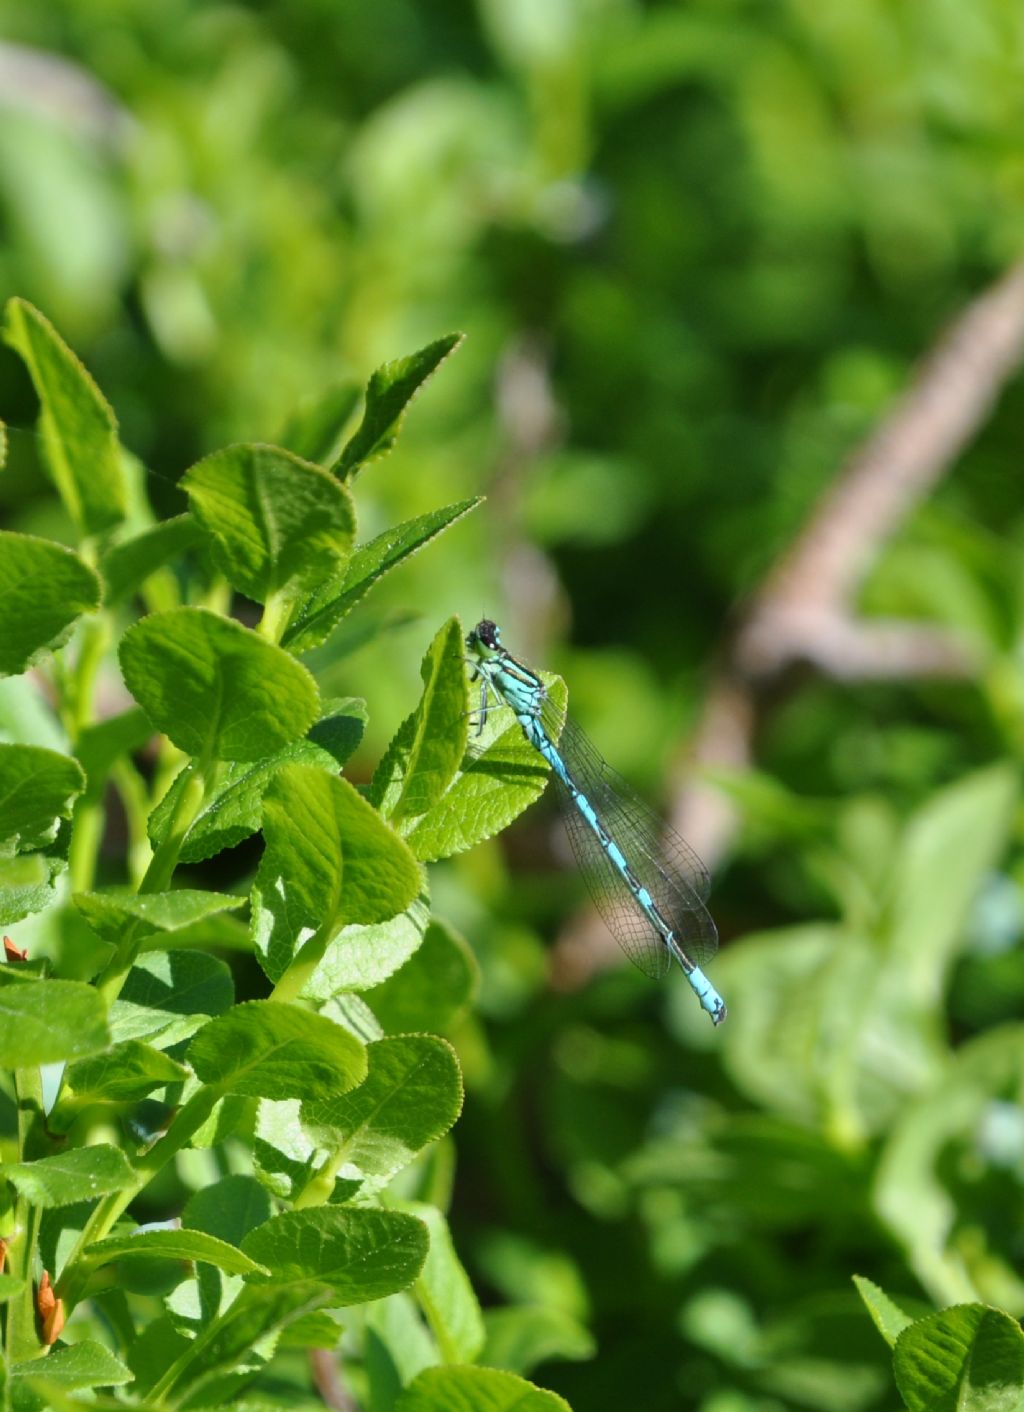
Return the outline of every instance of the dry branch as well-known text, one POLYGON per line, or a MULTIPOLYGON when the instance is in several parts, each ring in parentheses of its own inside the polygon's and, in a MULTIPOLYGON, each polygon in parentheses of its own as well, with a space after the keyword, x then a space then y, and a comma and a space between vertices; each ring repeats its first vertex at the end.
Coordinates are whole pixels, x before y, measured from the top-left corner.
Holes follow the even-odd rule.
MULTIPOLYGON (((686 754, 686 778, 676 796, 671 822, 713 869, 727 851, 739 820, 733 803, 720 791, 695 779, 702 772, 751 766, 758 727, 770 705, 778 699, 782 674, 801 663, 837 680, 900 679, 970 676, 979 666, 971 644, 942 629, 915 623, 858 619, 856 594, 870 565, 899 526, 949 470, 985 420, 997 397, 1024 357, 1024 265, 1017 264, 972 303, 940 337, 885 420, 845 462, 797 538, 744 608, 712 678, 695 735, 686 754)), ((553 984, 569 990, 617 959, 615 946, 595 914, 589 913, 570 924, 556 947, 552 970, 553 984)))
MULTIPOLYGON (((801 662, 839 680, 969 676, 979 665, 970 644, 943 630, 917 624, 859 620, 854 604, 861 581, 886 541, 950 468, 985 420, 997 396, 1024 356, 1024 264, 1017 264, 966 308, 920 365, 910 385, 878 429, 849 457, 795 542, 750 601, 717 668, 688 757, 695 769, 741 768, 753 761, 753 741, 770 691, 787 668, 801 662)), ((679 790, 672 821, 712 867, 727 849, 737 821, 734 808, 718 791, 692 781, 679 790)))

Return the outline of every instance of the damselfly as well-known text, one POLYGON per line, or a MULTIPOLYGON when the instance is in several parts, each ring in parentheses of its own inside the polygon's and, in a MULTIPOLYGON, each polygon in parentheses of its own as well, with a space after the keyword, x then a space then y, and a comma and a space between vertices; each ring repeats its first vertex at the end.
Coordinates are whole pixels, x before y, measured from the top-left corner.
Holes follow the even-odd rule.
POLYGON ((577 861, 596 906, 628 957, 646 974, 661 979, 676 957, 703 1007, 716 1025, 726 1019, 726 1005, 700 968, 717 952, 717 929, 705 905, 710 886, 708 872, 692 849, 676 834, 663 826, 649 806, 609 767, 581 729, 554 707, 539 676, 503 649, 497 624, 485 618, 466 636, 472 671, 481 684, 479 731, 490 709, 490 693, 513 711, 528 742, 545 758, 558 782, 568 834, 577 861))

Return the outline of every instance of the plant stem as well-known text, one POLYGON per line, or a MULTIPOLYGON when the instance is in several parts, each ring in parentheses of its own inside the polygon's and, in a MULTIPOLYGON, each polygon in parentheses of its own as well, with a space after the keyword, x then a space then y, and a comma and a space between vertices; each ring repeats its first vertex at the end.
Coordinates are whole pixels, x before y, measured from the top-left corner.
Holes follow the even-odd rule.
POLYGON ((8 1362, 13 1363, 40 1356, 45 1350, 41 1344, 37 1332, 33 1271, 40 1212, 24 1198, 19 1196, 15 1205, 13 1226, 8 1236, 7 1273, 24 1280, 24 1288, 7 1303, 5 1343, 8 1362))
POLYGON ((97 863, 104 832, 105 816, 101 801, 89 797, 88 792, 78 800, 74 809, 72 831, 68 857, 69 878, 72 892, 87 892, 93 889, 97 863))
POLYGON ((73 743, 77 742, 83 731, 93 721, 93 695, 96 676, 109 642, 109 623, 105 614, 99 614, 88 619, 83 627, 80 648, 69 683, 68 699, 65 704, 65 722, 73 743))
POLYGON ((327 1203, 334 1189, 337 1172, 345 1158, 347 1148, 346 1144, 327 1157, 322 1165, 309 1179, 293 1201, 292 1208, 296 1210, 319 1206, 327 1203))
POLYGON ((193 763, 190 775, 180 795, 169 823, 166 837, 156 850, 138 889, 140 893, 164 892, 171 879, 185 834, 201 808, 211 781, 210 762, 197 761, 193 763))
POLYGON ((150 853, 146 824, 148 811, 145 787, 142 779, 134 765, 129 759, 123 758, 113 765, 111 777, 119 793, 125 813, 129 839, 128 848, 128 869, 132 884, 137 890, 147 869, 150 853))
POLYGON ((332 925, 325 923, 302 946, 294 959, 274 987, 269 998, 281 1002, 293 1000, 299 997, 304 987, 311 977, 323 956, 333 931, 332 925))
MULTIPOLYGON (((63 683, 62 717, 73 748, 77 747, 83 732, 93 719, 93 699, 96 677, 109 641, 109 622, 105 615, 99 614, 87 620, 83 628, 78 655, 72 671, 65 676, 63 683)), ((102 786, 96 788, 91 780, 89 787, 75 805, 69 857, 69 873, 73 891, 90 891, 94 883, 96 867, 104 832, 105 817, 102 805, 102 786)))
MULTIPOLYGON (((172 877, 185 834, 198 813, 213 782, 213 763, 196 760, 192 765, 191 772, 179 797, 169 824, 167 836, 154 854, 138 888, 139 894, 160 892, 166 889, 172 877)), ((138 953, 141 941, 136 924, 128 924, 114 955, 96 981, 97 988, 109 1006, 118 995, 138 953)))
POLYGON ((89 1275, 88 1262, 82 1258, 88 1246, 104 1237, 135 1198, 162 1168, 190 1139, 209 1116, 221 1093, 215 1086, 204 1086, 194 1093, 178 1112, 165 1133, 135 1164, 135 1179, 129 1187, 112 1193, 100 1200, 90 1215, 66 1262, 58 1286, 58 1294, 66 1300, 69 1310, 80 1298, 89 1275))
POLYGON ((266 639, 274 643, 278 643, 288 624, 291 614, 292 602, 283 592, 277 592, 268 595, 260 621, 257 626, 257 632, 266 639))
MULTIPOLYGON (((6 1349, 9 1361, 13 1362, 38 1357, 44 1352, 37 1333, 33 1278, 40 1211, 20 1194, 15 1204, 14 1224, 7 1237, 9 1273, 25 1281, 25 1288, 7 1304, 6 1349)), ((45 1131, 41 1074, 37 1065, 15 1070, 15 1084, 18 1109, 18 1148, 20 1161, 30 1160, 44 1154, 48 1147, 45 1131)))

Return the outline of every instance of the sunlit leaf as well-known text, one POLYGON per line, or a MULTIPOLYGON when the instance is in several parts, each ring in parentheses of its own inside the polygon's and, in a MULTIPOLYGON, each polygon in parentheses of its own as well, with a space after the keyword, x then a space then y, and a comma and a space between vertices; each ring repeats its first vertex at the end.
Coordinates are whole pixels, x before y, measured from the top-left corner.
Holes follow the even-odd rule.
POLYGON ((337 1169, 339 1176, 360 1179, 368 1177, 388 1178, 410 1162, 422 1147, 446 1133, 455 1121, 462 1105, 462 1084, 459 1066, 453 1050, 445 1041, 430 1035, 409 1035, 380 1040, 367 1046, 367 1076, 360 1085, 346 1094, 305 1104, 302 1119, 321 1145, 343 1159, 337 1169))
POLYGON ((23 357, 40 400, 40 430, 47 463, 65 505, 74 522, 87 534, 95 534, 118 523, 125 514, 125 493, 115 415, 91 376, 44 316, 27 301, 15 297, 7 302, 4 339, 23 357))
POLYGON ((106 1049, 110 1042, 105 1006, 101 996, 93 987, 74 981, 47 979, 0 987, 0 1066, 10 1069, 80 1058, 106 1049))
POLYGON ((539 1388, 514 1374, 491 1369, 465 1366, 429 1368, 420 1373, 406 1388, 395 1404, 395 1412, 570 1412, 569 1405, 558 1395, 539 1388))
POLYGON ((1016 1412, 1024 1405, 1024 1336, 1017 1321, 1001 1311, 979 1304, 964 1304, 916 1320, 897 1337, 894 1353, 895 1380, 909 1412, 1016 1412))
POLYGON ((65 1206, 129 1187, 134 1179, 134 1172, 121 1150, 108 1144, 96 1144, 40 1158, 32 1162, 12 1163, 4 1165, 4 1175, 29 1202, 41 1208, 65 1206))
POLYGON ((347 781, 306 765, 289 765, 277 773, 264 793, 264 834, 267 846, 259 867, 253 898, 254 937, 265 971, 275 981, 284 973, 305 935, 317 931, 327 938, 345 924, 375 925, 403 912, 417 896, 422 885, 421 871, 404 843, 347 781))
POLYGON ((481 503, 481 497, 476 497, 435 510, 388 529, 354 551, 343 575, 324 583, 299 609, 282 638, 282 643, 296 653, 305 653, 320 645, 380 579, 481 503))
POLYGON ((64 645, 78 617, 97 608, 102 587, 95 573, 71 550, 55 542, 32 535, 0 530, 0 676, 22 674, 46 653, 64 645))
POLYGON ((16 839, 20 850, 42 847, 54 839, 60 820, 70 818, 73 802, 85 787, 85 777, 77 761, 53 751, 34 746, 0 743, 0 840, 16 839))
POLYGON ((189 496, 192 510, 209 541, 215 561, 230 583, 255 601, 264 603, 275 594, 284 593, 291 602, 328 576, 336 574, 348 558, 355 530, 354 510, 349 492, 336 478, 319 467, 275 446, 234 445, 214 453, 190 468, 181 483, 189 496))
POLYGON ((274 1099, 307 1098, 322 1092, 343 1092, 362 1080, 366 1071, 365 1049, 346 1030, 317 1014, 272 1001, 255 1001, 235 1006, 229 1013, 210 1022, 195 1036, 188 1049, 188 1059, 200 1080, 227 1093, 274 1099))
POLYGON ((428 1233, 422 1222, 402 1212, 344 1207, 322 1207, 314 1209, 286 1212, 264 1223, 245 1238, 242 1249, 253 1259, 270 1269, 274 1287, 329 1291, 332 1304, 339 1306, 370 1302, 409 1286, 421 1270, 428 1248, 428 1233))
POLYGON ((384 454, 393 447, 408 405, 425 383, 462 340, 463 335, 457 333, 444 336, 412 354, 384 364, 372 374, 366 389, 364 414, 359 427, 331 469, 341 480, 351 476, 365 463, 384 454))
POLYGON ((269 756, 304 735, 317 716, 319 700, 315 682, 308 672, 286 652, 237 623, 204 609, 182 608, 149 615, 129 629, 121 641, 119 653, 126 684, 158 729, 192 757, 251 762, 269 756))

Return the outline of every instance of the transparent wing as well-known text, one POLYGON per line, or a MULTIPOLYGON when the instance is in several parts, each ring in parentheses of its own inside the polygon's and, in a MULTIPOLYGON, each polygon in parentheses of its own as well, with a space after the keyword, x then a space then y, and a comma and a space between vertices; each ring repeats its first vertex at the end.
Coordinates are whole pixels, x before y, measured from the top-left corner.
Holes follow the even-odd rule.
POLYGON ((628 886, 575 806, 567 789, 557 781, 565 826, 579 870, 595 905, 610 930, 631 961, 643 972, 654 979, 662 979, 672 965, 672 957, 668 947, 632 894, 628 886))
MULTIPOLYGON (((666 828, 651 807, 610 767, 580 728, 546 702, 540 720, 557 745, 575 784, 591 802, 606 832, 617 844, 639 882, 647 889, 659 911, 672 928, 676 942, 687 959, 701 966, 717 952, 718 938, 714 923, 704 904, 710 889, 709 874, 696 854, 675 831, 666 828)), ((662 975, 669 964, 668 951, 640 905, 565 790, 561 790, 571 845, 598 909, 630 958, 647 974, 662 975)))

